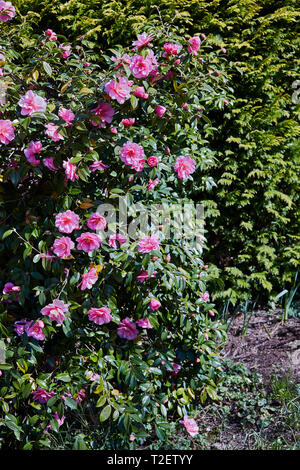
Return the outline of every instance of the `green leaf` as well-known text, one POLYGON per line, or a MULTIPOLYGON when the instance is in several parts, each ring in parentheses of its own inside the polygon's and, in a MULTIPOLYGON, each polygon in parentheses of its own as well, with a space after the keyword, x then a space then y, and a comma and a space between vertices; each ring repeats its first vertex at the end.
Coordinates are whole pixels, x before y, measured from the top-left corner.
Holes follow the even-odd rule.
POLYGON ((107 405, 101 412, 100 417, 100 422, 102 422, 106 421, 109 417, 111 413, 111 405, 107 405))
POLYGON ((43 67, 46 73, 50 76, 52 75, 52 69, 51 67, 47 62, 43 61, 43 67))
POLYGON ((71 409, 73 409, 71 410, 77 409, 77 402, 73 399, 69 397, 65 397, 64 403, 71 409))
POLYGON ((4 233, 2 237, 2 241, 3 240, 9 236, 13 233, 13 230, 8 230, 5 232, 4 233))

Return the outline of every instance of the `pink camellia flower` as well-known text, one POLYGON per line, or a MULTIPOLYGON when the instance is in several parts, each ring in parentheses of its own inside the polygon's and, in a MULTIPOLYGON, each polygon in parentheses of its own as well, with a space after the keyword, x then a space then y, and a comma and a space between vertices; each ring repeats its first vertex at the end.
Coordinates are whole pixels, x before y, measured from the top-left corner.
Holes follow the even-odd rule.
POLYGON ((28 147, 24 149, 24 153, 29 163, 30 163, 35 166, 37 166, 40 162, 40 160, 36 160, 35 155, 40 153, 42 148, 42 143, 39 141, 31 141, 28 147))
POLYGON ((69 160, 63 162, 63 167, 65 170, 66 179, 68 179, 74 182, 76 178, 77 179, 79 178, 77 174, 76 173, 77 168, 75 164, 70 163, 70 160, 72 159, 67 159, 69 160))
POLYGON ((157 178, 153 180, 150 179, 147 187, 147 191, 149 191, 155 188, 156 185, 160 183, 158 182, 161 181, 157 178))
POLYGON ((120 246, 126 242, 127 240, 126 236, 118 233, 110 235, 108 243, 109 243, 110 247, 114 248, 118 248, 117 247, 116 241, 118 241, 120 245, 120 246))
POLYGON ((152 326, 148 318, 143 318, 138 320, 137 319, 136 323, 139 327, 149 329, 153 328, 153 324, 152 326))
POLYGON ((56 33, 52 32, 54 31, 50 29, 47 29, 45 32, 45 33, 49 40, 57 40, 57 38, 56 33))
POLYGON ((77 248, 86 252, 89 253, 96 249, 98 249, 102 241, 100 236, 96 234, 88 232, 85 232, 80 235, 76 240, 78 243, 77 248))
POLYGON ((131 340, 135 339, 138 335, 138 331, 135 323, 131 321, 127 316, 126 318, 121 321, 120 325, 117 330, 117 334, 122 338, 126 339, 131 340))
POLYGON ((158 105, 155 108, 156 114, 160 117, 162 117, 166 111, 166 108, 164 106, 158 105))
POLYGON ((43 161, 43 165, 45 166, 52 171, 55 171, 59 169, 57 168, 56 168, 54 164, 53 159, 54 158, 50 157, 48 158, 44 158, 43 161))
POLYGON ((111 127, 110 130, 110 132, 114 134, 118 134, 118 130, 115 128, 111 127))
POLYGON ((112 106, 108 103, 104 102, 100 102, 97 107, 91 110, 91 113, 96 116, 102 121, 100 122, 94 122, 93 120, 89 121, 95 126, 104 127, 106 122, 107 123, 111 123, 114 115, 114 110, 112 106))
POLYGON ((73 241, 68 237, 62 237, 60 238, 55 240, 53 244, 52 249, 55 255, 60 258, 67 258, 71 253, 71 249, 73 249, 75 245, 73 241))
POLYGON ((125 119, 122 119, 121 122, 124 126, 128 127, 132 126, 135 122, 135 118, 129 118, 125 119))
MULTIPOLYGON (((137 277, 137 282, 141 282, 140 283, 144 282, 144 281, 149 279, 149 275, 147 270, 144 270, 142 269, 140 274, 137 277)), ((151 276, 153 278, 155 278, 157 273, 158 272, 154 272, 151 276)))
POLYGON ((141 33, 143 34, 137 34, 137 40, 132 42, 132 46, 136 46, 137 50, 142 47, 146 45, 153 40, 153 37, 145 32, 141 33))
POLYGON ((80 290, 91 289, 93 285, 93 283, 94 285, 98 278, 98 274, 96 268, 91 268, 87 273, 83 274, 81 282, 77 285, 82 289, 80 290))
POLYGON ((20 292, 20 286, 16 286, 11 282, 9 282, 5 284, 3 290, 3 294, 8 294, 8 295, 12 294, 16 292, 20 292))
POLYGON ((110 167, 109 166, 109 165, 104 164, 101 160, 100 161, 96 161, 89 166, 89 169, 93 172, 97 170, 104 170, 110 167))
POLYGON ((138 244, 138 251, 142 253, 148 253, 152 251, 152 250, 156 250, 159 249, 160 242, 157 234, 153 234, 150 236, 146 236, 141 238, 138 244))
POLYGON ((170 56, 174 56, 178 54, 182 47, 182 46, 178 44, 174 44, 167 42, 169 43, 165 43, 163 47, 164 49, 163 57, 169 58, 170 56))
POLYGON ((100 375, 96 373, 92 373, 89 377, 91 381, 98 381, 100 379, 100 375))
POLYGON ((9 120, 0 120, 0 142, 6 145, 10 143, 14 138, 15 137, 14 132, 14 126, 13 126, 11 121, 9 120))
POLYGON ((28 337, 32 337, 37 340, 41 340, 41 341, 45 339, 45 336, 42 330, 43 330, 44 326, 45 326, 43 321, 41 320, 37 320, 31 327, 32 322, 29 322, 27 329, 25 329, 26 333, 27 333, 28 337))
POLYGON ((193 437, 197 435, 199 431, 199 428, 195 420, 191 418, 188 418, 187 414, 186 416, 185 414, 184 418, 180 423, 184 425, 188 433, 193 437))
POLYGON ((28 90, 25 95, 21 97, 18 103, 22 109, 21 110, 21 115, 26 115, 30 116, 34 113, 39 113, 43 114, 46 110, 46 99, 38 95, 34 92, 32 90, 28 90))
POLYGON ((79 229, 79 222, 80 220, 78 215, 72 211, 71 210, 67 210, 67 211, 57 214, 55 218, 55 225, 61 233, 71 233, 75 230, 79 229))
POLYGON ((149 301, 149 306, 152 311, 154 311, 161 307, 161 303, 156 299, 155 298, 151 298, 150 303, 149 301))
POLYGON ((45 129, 45 134, 49 137, 55 142, 59 141, 60 140, 64 140, 64 139, 63 135, 60 134, 58 130, 59 129, 58 126, 57 126, 52 123, 47 123, 49 124, 45 125, 46 131, 45 129))
POLYGON ((145 92, 145 90, 143 86, 139 86, 135 88, 133 92, 133 95, 137 97, 144 98, 142 99, 146 99, 150 96, 145 92))
POLYGON ((182 367, 178 364, 174 362, 170 363, 172 364, 173 370, 174 370, 173 375, 176 376, 181 368, 182 367))
POLYGON ((89 319, 95 323, 99 325, 106 324, 113 320, 113 318, 111 315, 111 311, 109 308, 105 307, 100 307, 102 308, 91 308, 88 312, 89 319))
POLYGON ((34 402, 35 401, 39 401, 42 404, 47 403, 51 397, 52 397, 56 394, 53 392, 48 392, 45 390, 41 388, 38 388, 37 390, 32 393, 34 402))
POLYGON ((208 302, 210 298, 209 293, 205 292, 206 293, 201 293, 200 296, 204 301, 204 302, 208 302))
POLYGON ((51 321, 55 321, 58 323, 62 323, 66 319, 65 314, 68 310, 69 304, 66 304, 62 301, 58 299, 54 299, 52 303, 47 305, 42 309, 41 310, 42 315, 44 315, 48 316, 51 321))
POLYGON ((60 44, 58 48, 62 50, 61 56, 62 58, 66 58, 70 56, 71 52, 71 47, 70 45, 66 45, 60 44))
POLYGON ((134 77, 140 79, 148 77, 148 75, 152 72, 153 68, 151 60, 147 57, 144 57, 140 55, 134 55, 131 59, 131 61, 129 67, 134 77))
POLYGON ((132 169, 134 169, 137 171, 142 171, 143 167, 145 163, 145 156, 143 147, 135 143, 129 141, 129 142, 125 143, 120 150, 121 156, 121 160, 132 169))
POLYGON ((157 59, 153 51, 154 50, 148 50, 147 57, 145 58, 151 62, 152 66, 151 76, 153 77, 157 76, 158 78, 158 64, 157 59))
POLYGON ((150 156, 147 161, 147 164, 151 167, 152 167, 156 166, 159 162, 159 158, 155 156, 150 156))
POLYGON ((131 88, 133 84, 133 82, 128 80, 126 77, 117 76, 118 81, 112 80, 111 80, 107 83, 106 84, 104 88, 105 92, 109 95, 111 99, 115 99, 118 103, 123 104, 130 96, 131 88))
POLYGON ((87 226, 92 230, 96 230, 96 231, 100 230, 104 230, 106 227, 106 222, 105 218, 98 213, 97 212, 93 214, 92 213, 87 222, 87 226))
POLYGON ((71 126, 73 121, 75 117, 74 112, 73 114, 72 110, 64 108, 61 108, 58 113, 59 117, 66 122, 68 126, 71 126))
POLYGON ((171 259, 171 255, 170 257, 169 253, 166 257, 166 262, 169 263, 171 259))
POLYGON ((201 45, 201 41, 199 37, 197 36, 193 36, 195 37, 190 38, 188 42, 188 52, 195 56, 197 55, 198 50, 199 50, 201 45))
POLYGON ((15 9, 11 2, 6 2, 2 0, 0 0, 0 21, 5 22, 11 20, 14 16, 15 18, 15 9))
POLYGON ((174 168, 174 169, 177 173, 179 179, 185 179, 189 177, 195 170, 195 161, 188 156, 184 157, 181 157, 177 158, 174 168))

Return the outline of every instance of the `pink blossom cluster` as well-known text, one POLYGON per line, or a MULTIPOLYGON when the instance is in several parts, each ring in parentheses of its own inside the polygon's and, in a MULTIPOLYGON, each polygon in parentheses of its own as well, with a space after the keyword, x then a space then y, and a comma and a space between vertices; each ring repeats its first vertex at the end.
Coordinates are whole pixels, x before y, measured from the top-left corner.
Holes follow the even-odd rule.
POLYGON ((45 390, 41 388, 38 388, 37 390, 32 393, 34 402, 35 401, 39 401, 42 405, 43 404, 47 403, 50 399, 50 398, 54 396, 56 394, 53 392, 48 392, 45 390))
POLYGON ((193 418, 189 418, 187 417, 189 416, 185 415, 183 420, 180 421, 180 423, 184 425, 188 433, 193 437, 195 437, 199 432, 199 428, 196 422, 193 418))
POLYGON ((150 236, 141 237, 138 244, 138 251, 142 253, 148 253, 152 251, 152 250, 156 250, 159 249, 160 243, 159 237, 157 234, 153 234, 150 236))
POLYGON ((67 210, 67 211, 57 214, 55 218, 55 225, 61 233, 71 233, 75 230, 79 229, 79 216, 71 210, 67 210))
POLYGON ((89 167, 89 168, 91 172, 94 172, 98 170, 104 170, 108 168, 109 168, 109 166, 105 164, 100 160, 92 163, 89 167))
POLYGON ((71 52, 71 46, 69 45, 60 44, 58 48, 62 50, 61 56, 62 58, 66 58, 70 56, 71 52))
POLYGON ((69 159, 63 162, 63 167, 65 170, 65 174, 66 180, 69 180, 73 182, 77 179, 79 178, 77 174, 76 173, 77 168, 75 164, 71 163, 71 159, 69 159))
POLYGON ((67 126, 71 126, 72 124, 72 122, 75 118, 75 116, 71 109, 61 108, 58 113, 59 117, 67 123, 67 126))
POLYGON ((15 17, 15 9, 11 2, 7 2, 2 0, 0 0, 0 21, 5 22, 10 20, 15 17))
POLYGON ((126 99, 130 98, 130 94, 133 83, 133 81, 129 81, 126 76, 125 78, 119 75, 116 77, 118 81, 114 80, 110 80, 107 84, 106 82, 104 89, 106 93, 111 97, 109 98, 116 100, 118 103, 123 104, 126 100, 126 99))
POLYGON ((96 268, 91 268, 87 273, 83 274, 81 282, 77 285, 82 289, 80 290, 91 289, 92 287, 96 282, 98 278, 98 274, 96 268))
POLYGON ((195 161, 188 156, 184 157, 181 157, 177 158, 174 168, 174 169, 177 173, 179 179, 187 179, 195 170, 196 165, 195 161))
POLYGON ((71 255, 71 251, 74 247, 75 246, 73 241, 68 237, 63 236, 63 237, 55 239, 54 244, 53 242, 52 250, 57 257, 62 258, 66 258, 70 256, 71 255))
POLYGON ((119 233, 115 233, 110 235, 108 243, 109 243, 109 246, 116 249, 117 247, 117 243, 115 242, 119 242, 120 246, 122 246, 127 241, 127 237, 124 235, 119 233))
POLYGON ((191 37, 188 42, 188 52, 195 56, 197 56, 197 54, 199 50, 201 45, 201 41, 200 37, 197 36, 191 37))
POLYGON ((121 161, 123 161, 128 167, 129 165, 131 169, 134 169, 139 172, 142 171, 143 167, 145 163, 145 157, 144 150, 142 146, 130 141, 122 145, 120 151, 121 157, 121 161))
POLYGON ((13 126, 11 121, 9 120, 0 120, 0 142, 4 144, 4 145, 8 145, 14 138, 15 137, 14 132, 14 126, 13 126))
POLYGON ((112 321, 113 319, 110 308, 105 307, 101 307, 99 308, 91 308, 88 312, 89 319, 95 323, 99 325, 106 324, 112 321))
POLYGON ((53 41, 57 40, 57 36, 56 33, 52 32, 54 31, 50 29, 47 29, 45 32, 45 34, 48 38, 49 40, 53 41))
POLYGON ((41 160, 36 160, 35 155, 40 153, 42 148, 42 143, 39 141, 31 141, 29 144, 28 148, 25 148, 24 151, 25 157, 27 158, 28 162, 35 166, 39 165, 40 161, 41 160))
POLYGON ((59 127, 52 123, 49 123, 45 125, 46 131, 45 129, 45 134, 49 137, 55 142, 59 141, 60 140, 64 140, 64 139, 63 135, 59 133, 59 127))
POLYGON ((163 45, 164 50, 163 57, 169 58, 169 57, 178 55, 182 47, 181 45, 177 44, 173 44, 169 42, 168 42, 163 45))
POLYGON ((108 103, 104 102, 100 102, 97 106, 97 107, 91 110, 91 113, 96 116, 97 116, 100 121, 101 122, 96 122, 92 120, 90 122, 95 126, 101 127, 101 128, 105 127, 106 122, 107 123, 111 123, 114 115, 114 110, 112 106, 108 103))
POLYGON ((54 299, 52 303, 48 305, 41 309, 42 316, 43 315, 44 315, 48 316, 51 321, 55 321, 58 323, 63 323, 66 318, 65 313, 68 312, 69 304, 66 304, 62 301, 58 299, 54 299))
POLYGON ((45 326, 43 321, 41 320, 37 320, 36 322, 32 321, 27 321, 24 319, 17 321, 14 324, 14 329, 18 336, 21 336, 24 332, 26 333, 28 337, 32 337, 37 340, 44 340, 45 336, 42 330, 43 330, 44 326, 45 326))

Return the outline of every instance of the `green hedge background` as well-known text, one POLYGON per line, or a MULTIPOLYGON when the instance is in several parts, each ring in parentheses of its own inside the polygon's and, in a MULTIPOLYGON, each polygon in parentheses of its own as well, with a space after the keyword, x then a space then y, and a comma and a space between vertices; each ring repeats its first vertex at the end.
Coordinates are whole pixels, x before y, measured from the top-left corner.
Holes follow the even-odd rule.
POLYGON ((103 49, 135 39, 136 33, 141 32, 146 25, 160 23, 162 19, 170 28, 178 27, 182 35, 204 33, 210 43, 226 49, 226 54, 230 61, 232 85, 235 99, 229 106, 226 115, 220 113, 221 130, 214 139, 214 149, 218 164, 213 168, 217 187, 194 195, 195 201, 205 201, 208 244, 205 261, 210 265, 210 289, 215 300, 231 297, 234 303, 248 296, 254 299, 257 295, 262 302, 292 282, 299 262, 300 247, 299 242, 299 107, 300 95, 297 91, 300 86, 298 69, 299 31, 297 24, 300 14, 296 0, 241 0, 229 1, 213 0, 209 1, 157 0, 92 0, 88 2, 75 0, 65 2, 54 0, 19 0, 14 2, 21 20, 26 18, 27 24, 23 25, 24 39, 20 47, 26 49, 30 33, 51 28, 58 34, 60 42, 73 42, 85 40, 98 56, 103 49))

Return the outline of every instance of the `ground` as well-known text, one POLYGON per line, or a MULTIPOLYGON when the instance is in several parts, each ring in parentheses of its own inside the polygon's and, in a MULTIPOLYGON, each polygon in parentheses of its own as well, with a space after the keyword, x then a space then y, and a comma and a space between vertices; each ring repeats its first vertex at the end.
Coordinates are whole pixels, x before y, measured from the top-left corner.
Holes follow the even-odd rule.
POLYGON ((251 370, 260 373, 267 382, 277 369, 281 369, 284 373, 290 371, 295 381, 300 382, 300 322, 299 318, 289 318, 284 322, 281 321, 280 311, 276 311, 269 314, 263 311, 257 311, 251 317, 244 335, 243 334, 244 316, 241 314, 234 319, 229 330, 229 335, 227 344, 223 356, 244 364, 251 370))
POLYGON ((171 430, 163 447, 168 449, 227 450, 278 450, 285 449, 290 450, 299 449, 300 377, 300 318, 293 317, 282 323, 282 313, 278 310, 272 312, 256 311, 250 317, 239 314, 229 321, 228 340, 222 355, 225 380, 220 387, 219 401, 207 403, 200 408, 196 418, 200 431, 196 438, 190 438, 184 430, 171 430))

